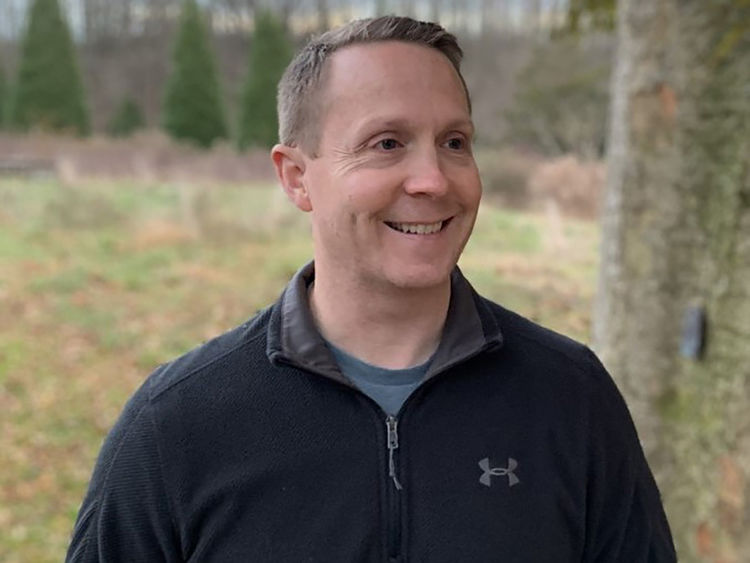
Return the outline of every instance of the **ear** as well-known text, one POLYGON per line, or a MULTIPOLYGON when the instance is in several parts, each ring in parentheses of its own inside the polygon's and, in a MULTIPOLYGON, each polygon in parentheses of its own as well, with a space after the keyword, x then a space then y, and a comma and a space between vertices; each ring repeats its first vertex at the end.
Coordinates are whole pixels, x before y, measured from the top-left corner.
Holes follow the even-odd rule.
POLYGON ((271 151, 271 158, 280 184, 290 200, 301 210, 307 212, 312 211, 312 205, 306 188, 304 179, 305 167, 305 159, 300 149, 280 144, 276 144, 271 151))

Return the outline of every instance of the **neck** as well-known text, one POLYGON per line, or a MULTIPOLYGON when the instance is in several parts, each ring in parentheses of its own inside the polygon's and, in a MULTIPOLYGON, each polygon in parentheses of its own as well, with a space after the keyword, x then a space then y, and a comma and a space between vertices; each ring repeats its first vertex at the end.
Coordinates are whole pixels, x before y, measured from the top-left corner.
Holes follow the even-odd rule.
POLYGON ((318 327, 325 339, 354 357, 371 364, 390 369, 399 369, 421 364, 430 358, 438 346, 447 314, 450 297, 450 279, 439 285, 427 288, 374 287, 347 279, 343 276, 327 275, 325 270, 319 271, 316 266, 315 281, 309 292, 311 311, 318 327))

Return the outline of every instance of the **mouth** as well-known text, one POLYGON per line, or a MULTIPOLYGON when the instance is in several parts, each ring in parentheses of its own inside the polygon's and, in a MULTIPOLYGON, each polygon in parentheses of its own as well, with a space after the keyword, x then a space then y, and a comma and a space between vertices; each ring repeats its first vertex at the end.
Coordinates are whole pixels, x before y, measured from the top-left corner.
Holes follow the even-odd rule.
POLYGON ((434 234, 441 231, 451 222, 452 217, 445 220, 431 223, 416 223, 394 222, 385 221, 385 224, 390 228, 394 230, 405 234, 424 235, 434 234))

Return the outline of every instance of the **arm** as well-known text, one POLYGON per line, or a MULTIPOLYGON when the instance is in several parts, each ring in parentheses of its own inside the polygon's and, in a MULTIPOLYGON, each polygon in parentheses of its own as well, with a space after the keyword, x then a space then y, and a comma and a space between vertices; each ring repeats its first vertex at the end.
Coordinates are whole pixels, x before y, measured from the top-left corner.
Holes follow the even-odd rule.
POLYGON ((87 493, 78 515, 66 561, 71 562, 122 561, 181 561, 178 536, 172 519, 168 497, 163 479, 152 406, 148 399, 147 382, 131 399, 103 444, 87 493))
POLYGON ((677 561, 671 535, 657 486, 647 463, 630 415, 623 399, 611 378, 594 354, 589 351, 591 368, 596 391, 591 398, 589 428, 589 480, 587 489, 586 546, 584 561, 592 563, 672 563, 677 561))

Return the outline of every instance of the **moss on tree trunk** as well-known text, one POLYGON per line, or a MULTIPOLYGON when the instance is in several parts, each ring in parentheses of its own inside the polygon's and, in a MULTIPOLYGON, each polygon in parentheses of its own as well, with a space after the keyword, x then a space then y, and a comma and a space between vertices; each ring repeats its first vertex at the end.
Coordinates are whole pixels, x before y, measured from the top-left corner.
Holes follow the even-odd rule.
POLYGON ((630 405, 648 457, 661 489, 682 561, 750 562, 750 93, 750 3, 745 0, 622 0, 618 6, 618 58, 614 76, 608 183, 604 207, 602 265, 594 328, 594 344, 617 380, 630 405), (683 316, 690 307, 704 307, 707 317, 707 338, 703 358, 691 359, 680 356, 680 335, 683 316))

